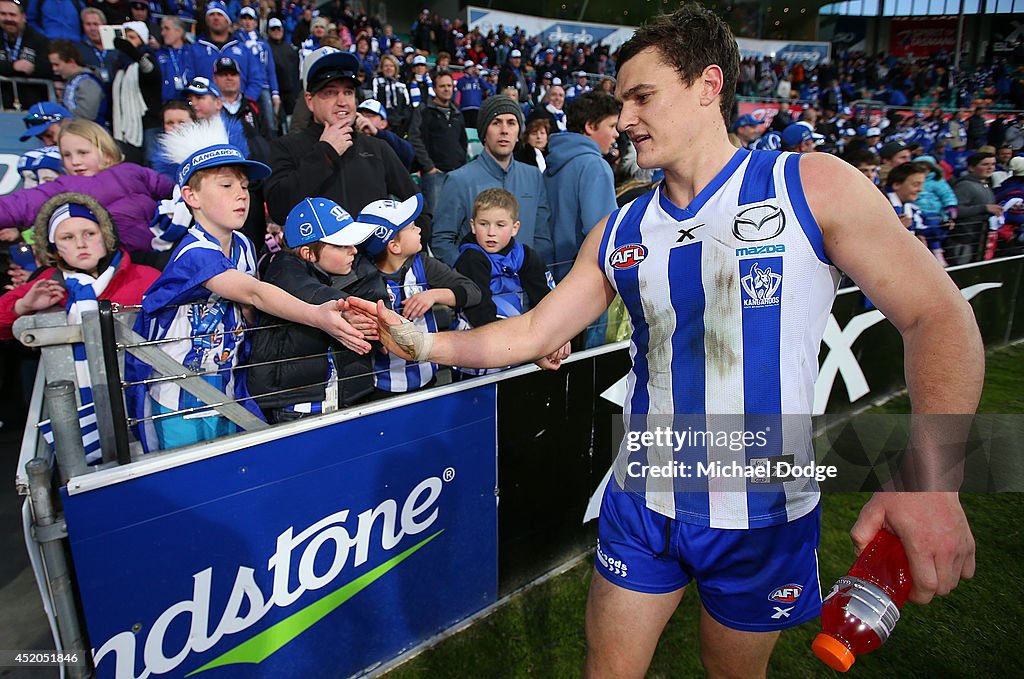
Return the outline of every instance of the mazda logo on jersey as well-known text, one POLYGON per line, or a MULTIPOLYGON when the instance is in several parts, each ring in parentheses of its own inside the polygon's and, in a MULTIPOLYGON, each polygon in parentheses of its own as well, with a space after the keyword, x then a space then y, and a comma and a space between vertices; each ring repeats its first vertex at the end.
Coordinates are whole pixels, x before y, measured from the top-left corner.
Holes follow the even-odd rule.
POLYGON ((648 256, 648 250, 644 245, 635 243, 621 246, 614 250, 609 257, 609 263, 613 268, 618 270, 631 268, 640 264, 648 256))
POLYGON ((785 216, 781 208, 774 205, 762 204, 753 206, 744 210, 735 217, 732 230, 735 237, 740 240, 750 242, 767 240, 777 237, 785 228, 785 216))

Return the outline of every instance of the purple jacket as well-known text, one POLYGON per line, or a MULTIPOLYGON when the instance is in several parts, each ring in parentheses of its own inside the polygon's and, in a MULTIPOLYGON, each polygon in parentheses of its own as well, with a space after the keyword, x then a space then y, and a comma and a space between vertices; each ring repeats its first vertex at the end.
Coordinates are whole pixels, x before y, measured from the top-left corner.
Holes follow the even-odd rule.
POLYGON ((20 190, 0 197, 0 228, 14 227, 20 230, 30 227, 43 204, 51 197, 62 192, 80 192, 94 197, 109 211, 123 246, 130 252, 150 251, 153 234, 148 227, 160 199, 171 198, 174 184, 171 179, 152 170, 132 163, 124 162, 102 171, 93 177, 65 176, 34 188, 20 190))

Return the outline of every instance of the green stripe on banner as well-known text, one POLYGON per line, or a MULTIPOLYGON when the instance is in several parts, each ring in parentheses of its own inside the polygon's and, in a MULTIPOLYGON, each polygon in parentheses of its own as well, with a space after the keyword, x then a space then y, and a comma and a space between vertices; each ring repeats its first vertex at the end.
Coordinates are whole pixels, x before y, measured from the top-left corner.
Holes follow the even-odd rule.
POLYGON ((191 676, 216 667, 243 663, 256 664, 260 663, 337 608, 390 571, 443 532, 443 529, 434 534, 330 594, 311 604, 185 676, 191 676))

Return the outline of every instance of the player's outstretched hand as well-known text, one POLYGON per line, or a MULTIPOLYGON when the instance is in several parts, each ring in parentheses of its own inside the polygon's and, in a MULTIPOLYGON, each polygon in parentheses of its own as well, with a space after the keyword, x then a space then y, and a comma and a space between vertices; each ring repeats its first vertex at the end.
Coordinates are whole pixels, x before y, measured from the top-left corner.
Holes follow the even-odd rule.
POLYGON ((571 353, 571 344, 568 342, 554 352, 536 361, 535 365, 546 370, 555 370, 559 369, 561 364, 564 359, 568 358, 571 353))
POLYGON ((353 309, 346 303, 342 312, 343 318, 357 330, 361 332, 364 339, 369 340, 374 340, 378 339, 378 330, 376 320, 368 317, 353 309))
POLYGON ((427 360, 433 343, 433 336, 429 333, 424 333, 411 322, 389 309, 380 301, 375 303, 355 297, 350 297, 346 300, 350 309, 355 310, 372 319, 377 323, 379 338, 388 351, 407 360, 427 360))
POLYGON ((334 300, 322 304, 317 307, 318 327, 337 339, 347 348, 360 355, 368 353, 372 347, 364 338, 364 332, 354 327, 342 316, 342 312, 349 308, 345 300, 334 300))
POLYGON ((927 604, 935 595, 944 596, 950 593, 962 579, 972 579, 975 569, 975 542, 957 494, 953 492, 879 492, 863 507, 858 520, 850 532, 858 555, 883 526, 900 538, 908 558, 913 585, 909 600, 917 604, 927 604))

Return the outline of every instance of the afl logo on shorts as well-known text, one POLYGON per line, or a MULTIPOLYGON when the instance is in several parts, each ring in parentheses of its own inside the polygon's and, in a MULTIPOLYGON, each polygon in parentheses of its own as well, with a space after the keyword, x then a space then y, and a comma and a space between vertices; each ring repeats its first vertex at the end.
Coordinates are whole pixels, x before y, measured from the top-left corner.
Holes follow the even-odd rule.
POLYGON ((648 256, 648 250, 644 245, 635 243, 621 246, 612 252, 609 258, 609 264, 615 269, 621 270, 631 268, 640 264, 648 256))
POLYGON ((802 592, 802 586, 798 584, 790 584, 777 588, 768 596, 769 600, 783 604, 792 604, 798 599, 802 592))
POLYGON ((735 217, 732 230, 735 237, 742 241, 750 242, 767 240, 777 237, 785 228, 785 215, 780 207, 772 205, 763 204, 753 206, 741 212, 735 217))

